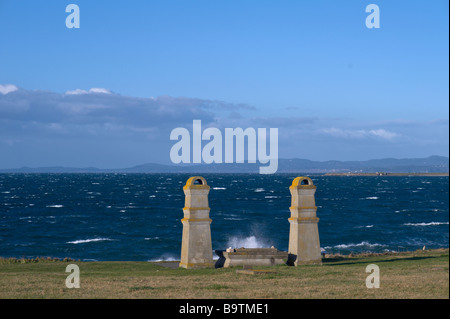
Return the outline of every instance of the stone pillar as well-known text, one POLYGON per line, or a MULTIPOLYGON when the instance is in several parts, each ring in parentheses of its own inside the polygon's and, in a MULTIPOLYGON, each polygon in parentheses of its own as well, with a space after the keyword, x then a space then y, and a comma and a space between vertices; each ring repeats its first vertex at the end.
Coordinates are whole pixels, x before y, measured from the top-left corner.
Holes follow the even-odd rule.
POLYGON ((291 199, 291 208, 290 206, 291 217, 288 219, 290 223, 289 248, 289 259, 288 263, 296 266, 300 264, 321 264, 321 253, 318 229, 318 224, 319 218, 316 217, 315 195, 316 187, 309 177, 296 177, 293 181, 290 187, 291 199))
POLYGON ((197 268, 214 267, 212 252, 210 225, 212 221, 209 217, 210 210, 208 200, 208 196, 210 188, 203 177, 199 176, 195 176, 188 179, 183 189, 185 196, 184 218, 182 219, 183 229, 181 255, 180 267, 189 268, 197 268))

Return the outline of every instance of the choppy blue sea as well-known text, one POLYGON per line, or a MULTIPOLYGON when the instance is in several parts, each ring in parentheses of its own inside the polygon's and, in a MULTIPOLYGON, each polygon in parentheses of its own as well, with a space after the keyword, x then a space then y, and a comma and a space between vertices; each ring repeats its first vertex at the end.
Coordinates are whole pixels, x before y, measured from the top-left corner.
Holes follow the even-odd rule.
MULTIPOLYGON (((183 186, 191 175, 179 174, 0 174, 0 257, 27 257, 48 256, 60 258, 69 257, 82 260, 115 261, 131 260, 135 261, 176 260, 180 259, 184 200, 183 186)), ((331 253, 402 251, 449 246, 449 177, 363 177, 311 176, 317 188, 316 203, 321 247, 331 253)), ((289 235, 290 197, 289 187, 296 175, 203 174, 211 188, 209 196, 213 250, 231 247, 274 247, 287 252, 289 235)))

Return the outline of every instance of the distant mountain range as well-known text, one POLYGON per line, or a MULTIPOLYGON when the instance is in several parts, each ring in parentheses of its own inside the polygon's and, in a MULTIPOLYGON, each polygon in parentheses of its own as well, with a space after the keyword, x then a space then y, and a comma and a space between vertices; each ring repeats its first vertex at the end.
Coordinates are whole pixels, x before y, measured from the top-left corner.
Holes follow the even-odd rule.
MULTIPOLYGON (((314 161, 303 159, 279 159, 277 173, 315 173, 319 174, 328 173, 373 173, 377 172, 396 173, 449 173, 449 158, 442 156, 431 156, 426 158, 397 159, 393 158, 378 159, 363 161, 314 161)), ((259 163, 225 164, 192 164, 166 165, 149 163, 128 168, 114 169, 101 169, 93 167, 82 168, 68 167, 39 167, 35 168, 25 167, 14 169, 0 169, 0 173, 259 173, 259 166, 266 166, 259 163)))

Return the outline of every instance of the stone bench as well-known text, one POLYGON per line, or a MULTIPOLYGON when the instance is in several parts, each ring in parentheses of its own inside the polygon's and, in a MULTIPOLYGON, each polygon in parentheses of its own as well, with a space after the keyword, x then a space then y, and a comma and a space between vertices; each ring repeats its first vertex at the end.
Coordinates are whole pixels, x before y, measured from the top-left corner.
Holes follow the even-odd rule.
POLYGON ((272 266, 281 264, 285 264, 288 258, 288 252, 279 251, 275 248, 241 248, 237 249, 228 249, 222 253, 225 260, 223 267, 242 266, 272 266))

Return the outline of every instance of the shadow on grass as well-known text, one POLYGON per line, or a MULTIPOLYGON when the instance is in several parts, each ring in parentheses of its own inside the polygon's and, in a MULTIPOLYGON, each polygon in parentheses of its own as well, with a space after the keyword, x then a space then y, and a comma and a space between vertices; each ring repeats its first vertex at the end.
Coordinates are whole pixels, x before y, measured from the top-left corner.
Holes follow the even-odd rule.
MULTIPOLYGON (((344 257, 340 257, 326 258, 322 259, 323 264, 333 263, 337 263, 334 265, 344 265, 361 264, 365 264, 369 261, 367 257, 365 258, 346 257, 342 256, 344 257)), ((401 257, 385 259, 370 260, 370 262, 382 263, 400 261, 413 261, 424 260, 429 259, 440 258, 440 256, 415 256, 411 257, 405 257, 403 258, 401 257)))

